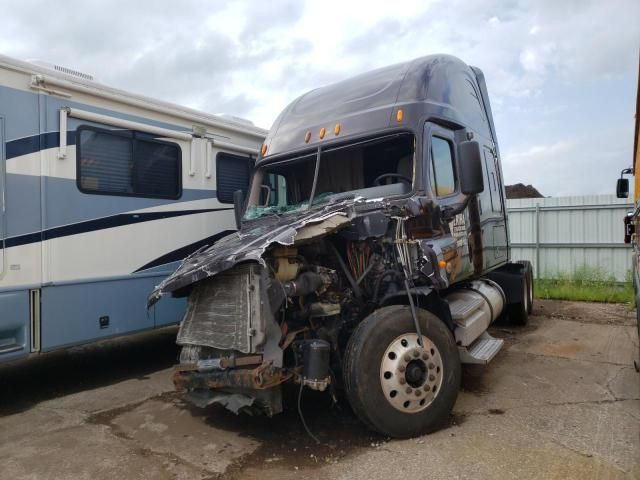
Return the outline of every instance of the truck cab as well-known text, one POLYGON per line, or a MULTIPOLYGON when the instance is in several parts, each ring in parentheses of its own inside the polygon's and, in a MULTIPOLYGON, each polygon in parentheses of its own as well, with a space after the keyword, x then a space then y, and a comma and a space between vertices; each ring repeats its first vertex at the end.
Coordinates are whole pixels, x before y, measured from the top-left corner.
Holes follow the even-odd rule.
POLYGON ((369 427, 390 436, 407 437, 434 430, 446 420, 458 393, 462 363, 489 363, 504 343, 486 333, 489 325, 503 316, 518 324, 526 323, 532 304, 532 274, 529 262, 511 262, 500 155, 483 73, 452 56, 434 55, 372 71, 307 93, 288 105, 276 120, 263 145, 247 190, 236 191, 234 208, 239 231, 186 259, 176 272, 159 285, 148 301, 150 306, 163 295, 188 296, 188 307, 177 338, 183 350, 174 378, 177 389, 198 406, 219 403, 236 412, 254 410, 271 416, 282 411, 281 384, 294 383, 303 388, 343 392, 356 415, 369 427))

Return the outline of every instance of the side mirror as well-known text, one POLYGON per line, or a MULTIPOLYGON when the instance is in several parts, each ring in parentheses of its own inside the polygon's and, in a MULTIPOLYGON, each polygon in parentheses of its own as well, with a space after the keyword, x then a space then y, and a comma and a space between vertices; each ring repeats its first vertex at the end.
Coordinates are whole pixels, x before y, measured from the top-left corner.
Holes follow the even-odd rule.
POLYGON ((242 190, 236 190, 233 195, 234 207, 234 211, 236 227, 239 231, 242 223, 243 207, 244 199, 244 194, 242 190))
POLYGON ((480 147, 478 141, 464 141, 458 144, 460 180, 461 192, 466 195, 477 194, 483 192, 484 188, 483 180, 482 161, 480 147))
POLYGON ((629 194, 629 182, 627 178, 619 178, 617 181, 616 190, 616 194, 617 198, 628 198, 629 194))

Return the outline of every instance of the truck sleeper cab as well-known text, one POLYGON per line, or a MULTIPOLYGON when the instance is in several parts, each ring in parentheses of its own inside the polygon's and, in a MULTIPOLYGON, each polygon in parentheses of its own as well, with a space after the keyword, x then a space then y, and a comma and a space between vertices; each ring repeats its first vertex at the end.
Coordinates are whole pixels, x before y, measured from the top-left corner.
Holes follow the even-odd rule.
POLYGON ((282 411, 281 385, 286 382, 317 390, 343 390, 354 412, 368 427, 393 437, 409 437, 437 429, 446 419, 455 402, 460 383, 461 363, 489 363, 504 343, 486 333, 491 323, 507 315, 514 323, 526 323, 532 304, 532 279, 530 263, 511 263, 500 158, 482 72, 450 56, 436 55, 377 70, 305 94, 287 107, 274 123, 261 150, 248 190, 235 192, 235 210, 239 231, 185 260, 178 270, 159 285, 148 301, 151 306, 163 295, 188 296, 188 305, 177 339, 183 350, 174 377, 176 388, 197 406, 219 403, 236 412, 253 410, 272 415, 282 411))

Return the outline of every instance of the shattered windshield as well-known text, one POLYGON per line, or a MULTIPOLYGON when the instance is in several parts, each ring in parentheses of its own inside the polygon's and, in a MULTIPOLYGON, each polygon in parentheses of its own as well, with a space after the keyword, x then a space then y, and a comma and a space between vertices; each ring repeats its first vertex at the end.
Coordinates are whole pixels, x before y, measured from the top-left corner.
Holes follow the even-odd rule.
POLYGON ((284 215, 305 210, 312 206, 352 198, 372 199, 407 194, 412 190, 414 178, 414 135, 407 133, 402 133, 322 151, 319 160, 316 152, 292 160, 266 165, 256 171, 252 183, 244 219, 250 220, 269 215, 284 215), (314 192, 314 177, 318 166, 317 179, 314 192))

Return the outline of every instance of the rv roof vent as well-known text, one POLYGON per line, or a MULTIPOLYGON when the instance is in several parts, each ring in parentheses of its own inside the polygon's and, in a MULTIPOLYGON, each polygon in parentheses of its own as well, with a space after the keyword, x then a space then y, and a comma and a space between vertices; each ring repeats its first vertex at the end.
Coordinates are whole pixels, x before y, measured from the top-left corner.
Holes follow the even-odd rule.
POLYGON ((52 64, 48 62, 39 60, 30 60, 30 63, 52 70, 68 75, 73 76, 87 80, 91 81, 95 80, 93 76, 73 69, 58 65, 52 64))
POLYGON ((217 116, 222 118, 236 123, 250 126, 254 126, 253 122, 247 119, 240 117, 232 115, 226 114, 216 114, 217 116))

